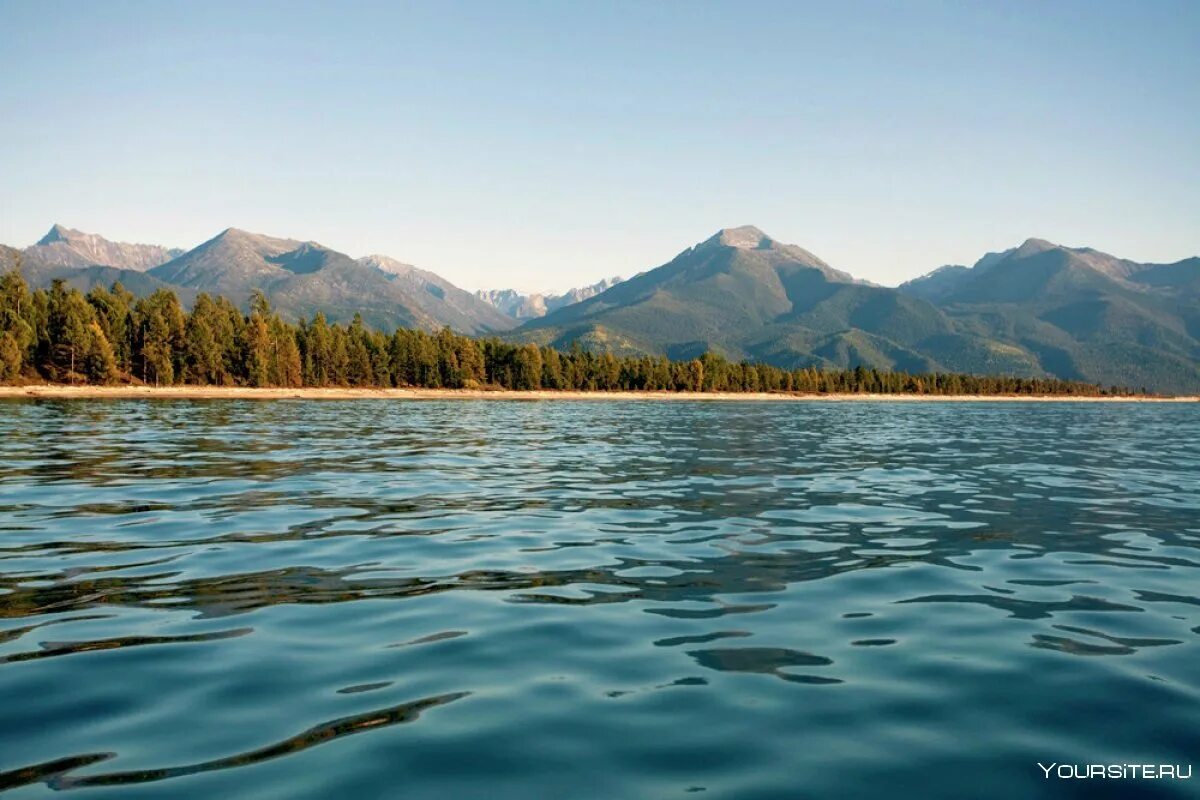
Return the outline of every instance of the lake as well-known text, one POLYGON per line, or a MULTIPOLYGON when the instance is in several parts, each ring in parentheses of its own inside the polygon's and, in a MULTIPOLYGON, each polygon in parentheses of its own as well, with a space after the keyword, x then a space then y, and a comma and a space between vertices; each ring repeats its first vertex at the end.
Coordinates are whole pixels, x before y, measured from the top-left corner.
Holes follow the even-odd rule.
POLYGON ((1200 753, 1200 408, 1192 404, 347 401, 0 401, 0 785, 17 797, 122 797, 404 798, 1195 797, 1200 780, 1068 780, 1046 776, 1038 764, 1190 764, 1200 753))

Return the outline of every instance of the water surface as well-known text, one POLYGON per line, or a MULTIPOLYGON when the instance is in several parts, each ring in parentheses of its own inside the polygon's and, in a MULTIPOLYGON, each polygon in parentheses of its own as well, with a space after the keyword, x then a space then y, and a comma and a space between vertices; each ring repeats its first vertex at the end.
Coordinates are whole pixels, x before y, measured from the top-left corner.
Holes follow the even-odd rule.
POLYGON ((1191 763, 1200 751, 1200 411, 1191 405, 1079 404, 250 401, 12 401, 0 403, 0 785, 15 796, 146 797, 662 798, 1195 796, 1196 782, 1047 782, 1035 763, 1191 763))

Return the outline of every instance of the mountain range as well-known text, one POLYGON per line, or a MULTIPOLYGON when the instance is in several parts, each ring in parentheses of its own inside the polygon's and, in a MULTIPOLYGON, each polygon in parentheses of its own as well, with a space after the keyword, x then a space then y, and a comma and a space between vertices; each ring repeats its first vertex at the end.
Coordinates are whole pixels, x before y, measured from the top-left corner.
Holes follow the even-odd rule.
POLYGON ((1200 392, 1200 257, 1164 264, 1135 262, 1087 248, 1063 247, 1038 238, 982 258, 972 266, 948 265, 894 288, 872 285, 835 268, 801 247, 778 242, 751 225, 724 229, 663 265, 624 281, 615 278, 559 295, 521 293, 511 290, 467 292, 432 273, 379 254, 356 259, 313 242, 271 237, 230 228, 187 252, 153 245, 121 244, 57 225, 37 243, 21 251, 0 246, 0 264, 20 256, 27 279, 37 287, 60 277, 82 290, 119 280, 137 295, 168 287, 188 303, 200 292, 224 295, 245 307, 255 291, 262 291, 284 315, 295 318, 319 312, 344 323, 360 312, 366 324, 385 329, 402 326, 434 330, 446 325, 466 334, 484 334, 563 347, 576 343, 596 351, 657 354, 685 360, 712 350, 731 359, 759 360, 781 366, 851 367, 859 364, 884 369, 1039 375, 1171 392, 1200 392))
POLYGON ((514 319, 436 275, 379 255, 356 259, 315 242, 273 237, 230 228, 188 251, 145 245, 122 244, 57 225, 36 244, 20 251, 23 271, 32 286, 44 286, 59 277, 83 291, 118 280, 137 296, 146 295, 161 287, 176 291, 187 304, 200 292, 226 296, 245 309, 254 293, 261 290, 276 309, 289 318, 309 317, 319 311, 332 321, 348 322, 358 313, 368 325, 380 328, 411 327, 435 330, 447 325, 462 332, 477 335, 505 331, 518 325, 514 319))
POLYGON ((1067 248, 1034 238, 1011 250, 986 255, 973 266, 947 266, 894 289, 860 282, 801 248, 777 242, 753 226, 724 229, 669 261, 591 298, 526 323, 514 335, 530 341, 562 347, 572 344, 624 353, 650 352, 679 359, 714 351, 733 359, 754 359, 782 366, 852 367, 859 364, 887 369, 1052 376, 1168 392, 1200 391, 1200 259, 1192 258, 1169 264, 1142 264, 1084 248, 1067 248))
POLYGON ((980 372, 1028 371, 1030 366, 992 349, 978 337, 959 334, 953 322, 929 302, 857 280, 798 246, 780 243, 751 226, 726 229, 683 252, 664 265, 641 274, 601 294, 526 324, 518 333, 531 340, 563 347, 577 341, 589 347, 614 350, 622 353, 653 352, 684 360, 711 350, 732 359, 757 359, 785 366, 866 365, 915 371, 948 367, 942 353, 928 352, 941 336, 973 355, 980 372))
MULTIPOLYGON (((471 293, 434 274, 379 253, 356 259, 313 242, 267 236, 232 228, 188 251, 154 245, 120 243, 56 224, 40 241, 20 252, 24 275, 33 286, 46 286, 59 277, 82 291, 118 281, 139 297, 161 288, 175 290, 187 304, 200 292, 226 296, 245 309, 255 291, 262 291, 279 311, 288 317, 308 317, 320 310, 332 321, 349 322, 357 312, 368 325, 386 329, 401 326, 435 330, 445 326, 475 335, 503 332, 518 326, 521 319, 542 314, 601 292, 620 279, 614 278, 558 295, 521 295, 510 290, 471 293), (520 298, 514 303, 503 299, 510 296, 520 298)), ((5 248, 10 255, 0 263, 11 262, 18 250, 5 248)))

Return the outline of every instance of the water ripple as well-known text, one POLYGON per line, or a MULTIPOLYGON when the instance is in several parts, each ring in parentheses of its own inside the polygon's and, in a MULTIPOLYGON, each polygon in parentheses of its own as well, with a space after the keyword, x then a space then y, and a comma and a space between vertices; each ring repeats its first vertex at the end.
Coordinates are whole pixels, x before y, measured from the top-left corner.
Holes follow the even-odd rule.
MULTIPOLYGON (((929 797, 1038 797, 1048 791, 1035 762, 1188 763, 1200 749, 1200 522, 1200 417, 1191 405, 1006 404, 502 403, 491 402, 0 401, 0 788, 33 798, 60 789, 124 797, 327 796, 474 796, 671 797, 703 789, 707 797, 875 796, 882 785, 929 797)), ((1178 785, 1158 784, 1163 796, 1188 796, 1178 785)))

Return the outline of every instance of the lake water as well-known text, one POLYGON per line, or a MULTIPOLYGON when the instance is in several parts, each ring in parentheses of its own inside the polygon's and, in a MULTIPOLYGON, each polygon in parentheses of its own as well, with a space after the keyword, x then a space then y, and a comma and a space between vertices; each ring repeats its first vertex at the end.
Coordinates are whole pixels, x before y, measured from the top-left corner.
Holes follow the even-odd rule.
POLYGON ((19 796, 222 798, 403 798, 1196 797, 1200 776, 1187 780, 1048 780, 1036 764, 1187 764, 1200 760, 1200 408, 1194 405, 953 403, 15 401, 0 403, 0 786, 19 796))

